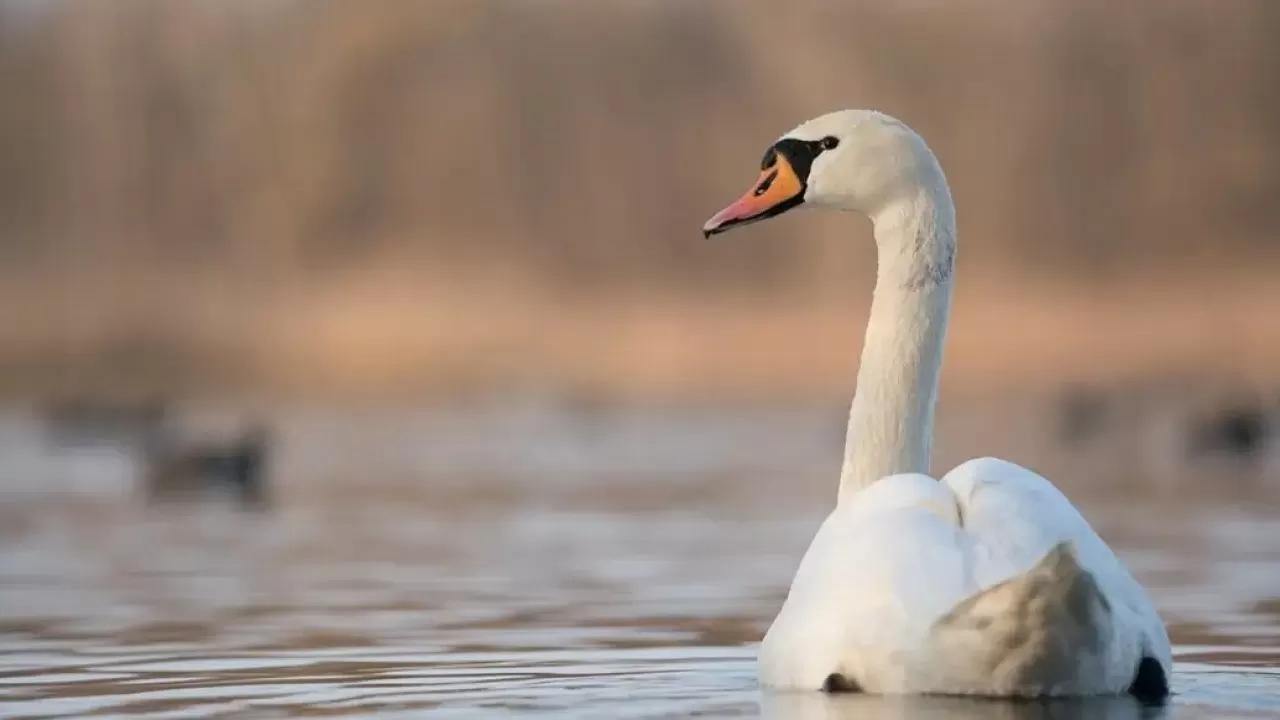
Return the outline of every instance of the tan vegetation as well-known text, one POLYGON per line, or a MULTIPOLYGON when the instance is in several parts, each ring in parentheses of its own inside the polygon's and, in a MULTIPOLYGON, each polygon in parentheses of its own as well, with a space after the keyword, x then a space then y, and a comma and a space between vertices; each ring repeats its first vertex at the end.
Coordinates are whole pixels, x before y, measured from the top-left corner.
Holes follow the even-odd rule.
POLYGON ((398 397, 545 388, 632 399, 843 394, 850 383, 873 258, 864 223, 815 215, 790 217, 709 243, 697 233, 703 219, 744 188, 765 145, 800 119, 840 106, 882 107, 919 128, 943 159, 960 208, 962 247, 956 323, 948 353, 948 383, 975 388, 1131 373, 1169 365, 1267 375, 1280 365, 1280 331, 1262 308, 1275 305, 1280 223, 1280 6, 1272 2, 940 2, 797 3, 460 0, 349 2, 241 0, 6 3, 0 4, 0 291, 0 389, 13 394, 67 386, 150 385, 189 392, 274 391, 293 395, 398 397))

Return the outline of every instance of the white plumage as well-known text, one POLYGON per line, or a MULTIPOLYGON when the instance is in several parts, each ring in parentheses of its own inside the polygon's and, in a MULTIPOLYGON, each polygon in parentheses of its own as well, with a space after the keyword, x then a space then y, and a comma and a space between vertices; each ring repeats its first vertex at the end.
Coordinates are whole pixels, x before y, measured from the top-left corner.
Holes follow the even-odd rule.
POLYGON ((1167 632, 1146 592, 1063 494, 1037 473, 1001 459, 983 458, 963 463, 937 481, 927 474, 938 380, 949 311, 956 245, 954 208, 942 169, 922 139, 898 120, 874 111, 850 110, 828 114, 799 126, 776 143, 753 190, 710 220, 703 230, 710 235, 803 205, 863 212, 874 224, 879 260, 876 286, 850 418, 838 500, 803 557, 786 600, 762 643, 758 666, 762 683, 778 689, 847 690, 891 694, 933 693, 996 696, 1075 696, 1132 693, 1158 697, 1166 695, 1172 660, 1167 632))

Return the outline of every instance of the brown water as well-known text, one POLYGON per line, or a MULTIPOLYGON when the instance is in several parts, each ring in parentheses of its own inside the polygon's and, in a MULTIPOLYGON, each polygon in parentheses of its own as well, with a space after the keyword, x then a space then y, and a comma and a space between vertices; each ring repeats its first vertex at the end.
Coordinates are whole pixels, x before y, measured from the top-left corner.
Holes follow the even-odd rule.
POLYGON ((981 718, 1280 717, 1280 522, 1266 495, 1217 492, 1212 501, 1182 502, 1132 487, 1122 494, 1067 491, 1152 591, 1176 642, 1175 699, 1165 710, 1141 709, 1127 700, 1047 705, 761 693, 755 682, 754 653, 831 498, 840 440, 839 413, 634 415, 623 418, 564 416, 526 409, 485 415, 438 413, 396 417, 296 412, 282 417, 274 505, 264 512, 245 512, 221 501, 147 507, 133 492, 130 458, 109 450, 52 453, 43 447, 36 429, 16 416, 0 425, 3 502, 0 518, 0 717, 558 717, 981 718))

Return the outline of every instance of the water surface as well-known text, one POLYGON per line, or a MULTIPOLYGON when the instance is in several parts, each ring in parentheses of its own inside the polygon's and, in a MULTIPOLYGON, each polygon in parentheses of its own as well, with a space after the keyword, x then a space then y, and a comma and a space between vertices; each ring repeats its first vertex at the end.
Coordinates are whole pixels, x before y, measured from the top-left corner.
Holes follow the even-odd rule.
POLYGON ((380 417, 300 412, 283 416, 273 506, 250 513, 217 500, 147 506, 132 492, 133 460, 115 448, 50 451, 28 424, 11 418, 2 428, 4 502, 0 512, 0 717, 509 717, 600 718, 754 717, 785 718, 1029 718, 1280 717, 1280 530, 1274 507, 1254 492, 1187 501, 1133 486, 1120 493, 1068 488, 1086 514, 1152 591, 1176 642, 1175 701, 1163 710, 1144 709, 1126 700, 1091 703, 1021 704, 760 693, 755 681, 754 652, 790 581, 796 563, 831 500, 841 433, 831 414, 738 412, 598 418, 514 411, 480 416, 439 413, 380 417))

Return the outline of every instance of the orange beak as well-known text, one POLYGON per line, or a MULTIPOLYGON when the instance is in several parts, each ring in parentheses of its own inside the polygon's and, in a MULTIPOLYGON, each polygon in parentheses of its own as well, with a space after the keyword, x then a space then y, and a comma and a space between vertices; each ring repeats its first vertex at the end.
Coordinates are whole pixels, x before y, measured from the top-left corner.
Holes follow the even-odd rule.
POLYGON ((784 153, 779 152, 774 155, 774 162, 763 169, 760 177, 751 189, 745 195, 716 214, 704 224, 703 231, 705 237, 724 232, 733 227, 744 225, 780 214, 802 203, 805 188, 784 153))

